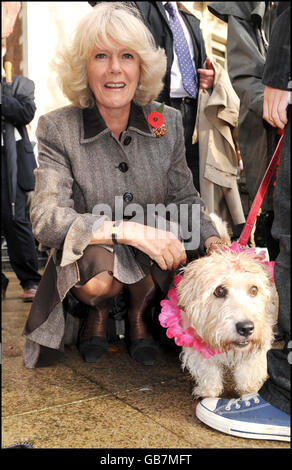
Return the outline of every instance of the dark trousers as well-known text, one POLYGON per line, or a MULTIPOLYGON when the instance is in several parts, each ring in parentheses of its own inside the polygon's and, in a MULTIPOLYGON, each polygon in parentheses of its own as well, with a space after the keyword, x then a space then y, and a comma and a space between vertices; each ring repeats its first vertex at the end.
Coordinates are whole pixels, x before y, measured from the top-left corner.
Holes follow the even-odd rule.
POLYGON ((26 213, 26 193, 17 185, 15 209, 15 215, 14 220, 12 217, 11 206, 9 198, 9 193, 7 180, 6 157, 2 147, 1 164, 1 213, 2 231, 7 243, 7 248, 11 266, 20 282, 23 288, 40 282, 41 276, 38 272, 38 262, 35 241, 32 233, 31 224, 26 213))
POLYGON ((274 274, 276 287, 279 295, 279 306, 278 327, 280 335, 284 338, 285 344, 283 349, 271 349, 268 353, 267 357, 269 378, 265 383, 259 392, 263 398, 274 406, 289 414, 290 414, 290 392, 291 384, 290 379, 291 351, 292 347, 291 336, 291 324, 290 313, 291 309, 290 300, 290 280, 291 270, 290 266, 291 248, 290 249, 291 235, 290 194, 290 172, 291 168, 290 163, 291 155, 290 144, 291 122, 291 104, 288 107, 288 123, 285 129, 279 167, 274 197, 274 219, 272 227, 272 236, 279 241, 280 251, 275 262, 275 270, 274 274))
POLYGON ((192 172, 194 185, 197 190, 200 191, 199 182, 199 147, 198 142, 192 145, 192 138, 195 126, 197 109, 197 100, 189 98, 170 98, 170 105, 181 112, 183 123, 184 129, 184 133, 186 152, 186 158, 188 166, 192 172))

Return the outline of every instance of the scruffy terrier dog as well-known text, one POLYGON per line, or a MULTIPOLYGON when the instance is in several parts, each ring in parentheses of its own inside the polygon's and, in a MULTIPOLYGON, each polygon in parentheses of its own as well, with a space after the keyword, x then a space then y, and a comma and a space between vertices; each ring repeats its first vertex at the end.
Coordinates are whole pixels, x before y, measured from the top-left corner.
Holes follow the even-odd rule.
MULTIPOLYGON (((191 347, 183 346, 181 356, 183 368, 187 368, 197 384, 193 391, 194 397, 219 397, 223 391, 223 371, 226 367, 232 372, 237 393, 241 395, 257 392, 267 377, 267 367, 266 354, 273 340, 273 326, 277 320, 278 296, 270 275, 264 264, 256 258, 255 254, 242 251, 237 253, 227 249, 220 252, 215 252, 192 262, 184 268, 184 275, 177 287, 178 305, 182 311, 182 324, 184 328, 192 327, 205 343, 216 352, 210 358, 204 358, 201 352, 191 347)), ((226 224, 212 214, 213 221, 222 238, 230 245, 226 224)))

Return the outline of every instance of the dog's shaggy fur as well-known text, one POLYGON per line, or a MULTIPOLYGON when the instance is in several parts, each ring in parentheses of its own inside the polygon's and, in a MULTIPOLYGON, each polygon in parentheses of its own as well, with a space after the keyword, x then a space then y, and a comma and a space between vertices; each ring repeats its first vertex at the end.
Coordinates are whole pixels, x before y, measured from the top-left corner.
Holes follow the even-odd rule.
MULTIPOLYGON (((273 326, 276 322, 278 305, 277 300, 277 292, 268 272, 262 263, 255 259, 253 254, 243 252, 237 253, 227 250, 223 252, 216 252, 191 262, 184 270, 184 276, 177 288, 179 306, 183 312, 182 324, 184 328, 192 326, 200 337, 212 348, 224 352, 205 359, 199 352, 192 348, 184 347, 181 354, 183 368, 187 368, 191 375, 197 381, 193 392, 194 397, 219 397, 223 391, 223 370, 226 366, 232 372, 236 389, 239 395, 257 392, 267 377, 267 367, 266 354, 271 345, 273 338, 273 326), (248 329, 244 334, 237 324, 241 322, 252 322, 254 328, 251 334, 247 335, 248 329), (216 297, 216 293, 223 296, 216 297)), ((220 235, 230 244, 226 226, 215 217, 211 216, 220 235)))

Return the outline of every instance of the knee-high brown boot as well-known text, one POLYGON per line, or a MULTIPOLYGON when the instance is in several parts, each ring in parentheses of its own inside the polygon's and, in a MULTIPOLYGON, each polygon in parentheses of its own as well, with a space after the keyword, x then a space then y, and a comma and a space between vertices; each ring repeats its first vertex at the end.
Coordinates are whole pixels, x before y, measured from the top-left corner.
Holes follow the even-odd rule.
POLYGON ((149 331, 145 319, 145 315, 149 306, 151 306, 156 296, 157 290, 151 276, 148 276, 141 281, 133 285, 129 286, 130 298, 130 307, 128 311, 128 316, 130 328, 130 338, 131 342, 130 349, 130 356, 144 365, 153 365, 156 359, 158 352, 158 348, 149 331))
POLYGON ((88 306, 88 316, 82 321, 79 332, 78 345, 78 349, 86 362, 96 362, 101 356, 107 352, 108 348, 108 343, 106 338, 108 313, 109 309, 109 302, 106 301, 96 307, 88 306))

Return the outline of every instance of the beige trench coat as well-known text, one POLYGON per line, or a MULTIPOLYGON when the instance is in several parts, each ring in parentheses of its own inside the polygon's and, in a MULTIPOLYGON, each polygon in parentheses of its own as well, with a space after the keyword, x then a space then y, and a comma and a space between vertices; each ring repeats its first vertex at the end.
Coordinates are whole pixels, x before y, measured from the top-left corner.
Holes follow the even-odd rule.
POLYGON ((213 64, 215 71, 213 90, 200 90, 199 94, 196 125, 193 136, 193 143, 199 140, 200 164, 200 191, 209 213, 214 212, 228 222, 236 225, 244 223, 245 219, 237 183, 237 170, 238 164, 236 150, 231 130, 237 126, 239 111, 239 99, 232 86, 227 73, 221 66, 214 61, 213 64))

